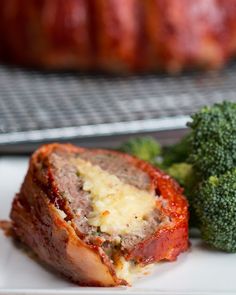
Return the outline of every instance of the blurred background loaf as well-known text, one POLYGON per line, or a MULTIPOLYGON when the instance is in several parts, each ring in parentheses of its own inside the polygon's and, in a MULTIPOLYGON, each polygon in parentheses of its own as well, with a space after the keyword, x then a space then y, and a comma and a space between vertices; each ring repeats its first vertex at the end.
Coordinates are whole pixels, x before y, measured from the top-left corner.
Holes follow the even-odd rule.
POLYGON ((94 71, 99 70, 111 72, 146 72, 162 70, 170 72, 177 72, 187 68, 204 68, 208 69, 217 68, 221 66, 236 53, 236 0, 97 0, 0 0, 0 55, 3 62, 26 66, 57 70, 65 70, 69 69, 94 71))

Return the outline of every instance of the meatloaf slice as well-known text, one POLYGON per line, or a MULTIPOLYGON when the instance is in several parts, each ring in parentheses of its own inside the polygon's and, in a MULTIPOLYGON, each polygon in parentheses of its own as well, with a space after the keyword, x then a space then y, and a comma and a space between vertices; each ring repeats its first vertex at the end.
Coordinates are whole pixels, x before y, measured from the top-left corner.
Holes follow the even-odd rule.
POLYGON ((179 253, 188 249, 188 206, 181 189, 176 182, 159 170, 145 162, 124 154, 112 151, 102 150, 90 150, 66 144, 51 144, 42 147, 34 153, 31 159, 28 171, 20 191, 14 199, 11 212, 14 234, 35 252, 40 259, 73 281, 81 285, 96 286, 112 286, 129 284, 132 280, 133 276, 145 269, 146 265, 162 260, 175 260, 179 253))

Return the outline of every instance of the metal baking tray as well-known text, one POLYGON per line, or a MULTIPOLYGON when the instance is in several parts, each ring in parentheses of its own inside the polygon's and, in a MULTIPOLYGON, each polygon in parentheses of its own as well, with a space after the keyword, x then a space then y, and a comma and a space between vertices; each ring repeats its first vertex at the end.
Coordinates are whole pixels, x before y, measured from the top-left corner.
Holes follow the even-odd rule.
POLYGON ((101 74, 84 74, 72 72, 44 72, 4 66, 0 66, 0 153, 15 153, 30 152, 40 144, 53 141, 71 141, 88 146, 94 145, 99 146, 115 146, 120 141, 133 134, 157 134, 165 133, 173 129, 179 132, 184 132, 185 125, 191 114, 202 106, 225 100, 236 101, 236 64, 234 63, 221 71, 213 71, 205 73, 199 72, 190 72, 175 76, 161 74, 145 75, 109 76, 101 74))

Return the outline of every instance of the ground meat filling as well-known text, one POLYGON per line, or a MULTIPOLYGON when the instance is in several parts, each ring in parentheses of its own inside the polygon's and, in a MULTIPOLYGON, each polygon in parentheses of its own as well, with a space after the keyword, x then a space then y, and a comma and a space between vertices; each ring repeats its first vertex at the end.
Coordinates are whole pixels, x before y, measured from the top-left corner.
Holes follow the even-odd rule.
POLYGON ((117 176, 122 182, 132 185, 142 190, 148 190, 150 184, 150 180, 147 174, 141 170, 133 166, 129 165, 125 159, 117 155, 111 154, 94 154, 93 151, 86 151, 80 155, 80 158, 92 163, 93 165, 97 165, 102 169, 112 174, 117 176))
MULTIPOLYGON (((120 235, 111 235, 100 231, 99 227, 91 226, 88 222, 88 215, 93 209, 91 205, 90 194, 83 190, 83 181, 78 174, 76 165, 73 165, 71 160, 76 159, 78 155, 55 152, 50 157, 50 162, 53 168, 54 179, 60 192, 62 198, 66 200, 73 216, 72 220, 76 226, 79 236, 89 243, 101 246, 110 258, 112 258, 112 253, 117 251, 126 252, 133 248, 135 245, 154 233, 159 225, 164 219, 159 210, 156 209, 147 217, 148 225, 144 227, 142 233, 139 235, 126 234, 120 235)), ((100 167, 102 169, 118 177, 123 182, 131 185, 143 190, 147 190, 150 184, 150 180, 147 174, 135 167, 131 166, 120 156, 108 154, 93 154, 93 152, 86 152, 79 155, 80 158, 100 167)), ((60 208, 60 209, 65 211, 64 208, 60 208)))

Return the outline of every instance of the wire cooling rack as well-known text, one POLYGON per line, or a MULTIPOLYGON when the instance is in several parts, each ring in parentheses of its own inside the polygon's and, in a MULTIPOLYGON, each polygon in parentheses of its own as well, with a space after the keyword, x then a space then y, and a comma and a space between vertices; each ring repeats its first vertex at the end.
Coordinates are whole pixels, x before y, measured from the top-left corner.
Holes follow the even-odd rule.
POLYGON ((177 76, 160 75, 122 76, 108 76, 99 74, 61 73, 50 72, 50 73, 0 66, 0 149, 9 145, 58 140, 80 139, 86 141, 86 138, 97 138, 105 136, 141 133, 184 128, 189 116, 201 106, 224 100, 236 101, 236 63, 221 71, 204 73, 197 72, 187 73, 177 76))

